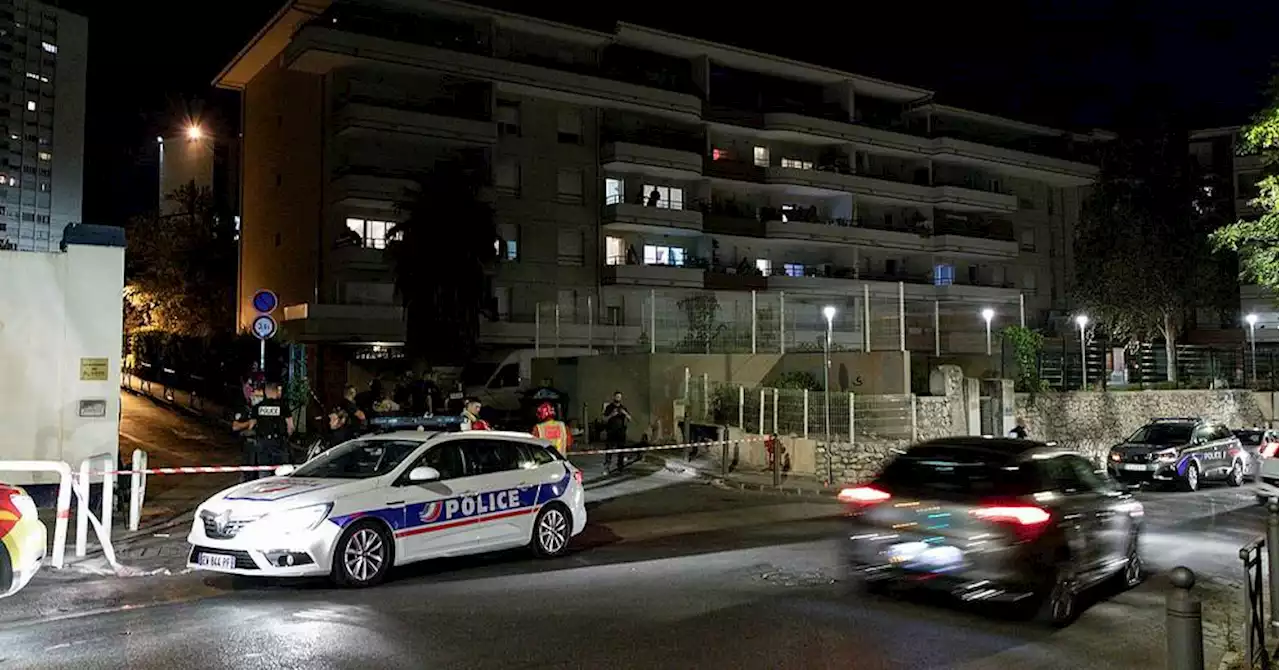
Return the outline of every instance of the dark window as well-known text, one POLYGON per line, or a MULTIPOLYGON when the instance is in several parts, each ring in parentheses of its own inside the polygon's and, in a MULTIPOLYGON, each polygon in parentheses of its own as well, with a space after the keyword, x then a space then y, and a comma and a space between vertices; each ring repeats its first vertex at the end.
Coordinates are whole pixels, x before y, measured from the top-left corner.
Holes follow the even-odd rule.
POLYGON ((1229 439, 1232 435, 1231 431, 1223 424, 1214 424, 1211 428, 1212 431, 1210 439, 1215 440, 1229 439))
POLYGON ((413 467, 419 467, 424 466, 436 469, 440 474, 441 481, 465 476, 465 468, 461 451, 456 443, 451 442, 432 447, 413 467))
POLYGON ((1067 493, 1081 493, 1095 490, 1082 476, 1070 456, 1063 455, 1048 459, 1037 461, 1043 479, 1052 490, 1067 493))
POLYGON ((1194 425, 1192 424, 1166 424, 1151 424, 1141 428, 1128 438, 1127 442, 1138 444, 1169 445, 1189 443, 1194 425))
POLYGON ((522 467, 532 468, 558 461, 558 454, 555 456, 552 455, 553 450, 536 445, 521 443, 517 444, 525 454, 522 460, 522 467))
POLYGON ((338 446, 311 460, 298 468, 294 476, 303 477, 362 479, 383 475, 391 471, 421 445, 420 441, 384 440, 356 440, 338 446))
POLYGON ((516 470, 521 467, 522 455, 518 444, 497 440, 476 439, 460 441, 469 465, 468 474, 473 476, 491 474, 516 470))
POLYGON ((1262 444, 1264 432, 1260 431, 1245 431, 1244 430, 1235 432, 1236 437, 1240 440, 1242 444, 1250 446, 1257 446, 1262 444))
POLYGON ((1081 482, 1090 490, 1097 492, 1105 492, 1113 488, 1104 475, 1099 474, 1098 470, 1087 460, 1079 456, 1070 455, 1065 457, 1075 472, 1077 479, 1081 482))
POLYGON ((894 460, 886 467, 878 482, 897 491, 910 491, 924 495, 935 494, 958 496, 1016 496, 1027 495, 1036 491, 1036 478, 1027 465, 1015 462, 1007 454, 981 449, 933 445, 920 445, 894 460))

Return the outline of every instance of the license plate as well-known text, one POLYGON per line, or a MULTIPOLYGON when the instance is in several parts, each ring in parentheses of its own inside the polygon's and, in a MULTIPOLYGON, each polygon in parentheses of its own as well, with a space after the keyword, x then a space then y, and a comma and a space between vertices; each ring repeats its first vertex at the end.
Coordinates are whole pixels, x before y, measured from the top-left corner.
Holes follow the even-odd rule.
POLYGON ((223 569, 234 569, 235 565, 235 557, 230 555, 207 553, 200 553, 197 560, 199 566, 223 569))
POLYGON ((1149 466, 1144 464, 1122 464, 1121 469, 1129 471, 1147 471, 1149 468, 1149 466))

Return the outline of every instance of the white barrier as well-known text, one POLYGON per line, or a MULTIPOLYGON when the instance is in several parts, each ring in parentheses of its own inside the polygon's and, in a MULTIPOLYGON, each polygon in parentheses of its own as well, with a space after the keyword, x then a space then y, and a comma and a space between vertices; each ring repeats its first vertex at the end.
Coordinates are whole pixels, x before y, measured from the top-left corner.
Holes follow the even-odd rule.
MULTIPOLYGON (((81 462, 75 482, 77 502, 76 545, 76 557, 85 557, 87 550, 87 532, 91 523, 90 518, 91 477, 100 473, 91 470, 95 462, 103 463, 103 471, 116 470, 115 456, 103 453, 87 458, 81 462)), ((112 524, 112 506, 114 495, 114 475, 103 475, 102 504, 102 514, 101 518, 109 543, 112 524)))
POLYGON ((137 531, 140 524, 141 509, 145 498, 146 470, 148 458, 146 452, 140 449, 135 449, 132 456, 130 473, 131 481, 129 523, 129 531, 137 531))
POLYGON ((54 536, 51 562, 54 568, 62 568, 64 563, 67 529, 70 513, 70 502, 72 483, 72 472, 69 465, 64 462, 50 461, 0 461, 0 471, 45 472, 56 472, 60 477, 57 500, 54 536))

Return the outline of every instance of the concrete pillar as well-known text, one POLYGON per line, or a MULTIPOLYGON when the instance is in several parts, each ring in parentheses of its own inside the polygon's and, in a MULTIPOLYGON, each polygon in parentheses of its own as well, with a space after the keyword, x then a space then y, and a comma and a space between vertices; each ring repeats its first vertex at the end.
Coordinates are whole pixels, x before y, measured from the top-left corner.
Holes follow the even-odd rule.
POLYGON ((981 397, 979 380, 972 378, 963 378, 963 403, 964 413, 963 430, 961 434, 975 436, 981 435, 980 397, 981 397))
POLYGON ((991 414, 993 418, 993 434, 997 436, 1007 436, 1015 426, 1014 404, 1015 400, 1013 380, 997 379, 985 379, 980 381, 980 391, 981 395, 989 398, 991 414))

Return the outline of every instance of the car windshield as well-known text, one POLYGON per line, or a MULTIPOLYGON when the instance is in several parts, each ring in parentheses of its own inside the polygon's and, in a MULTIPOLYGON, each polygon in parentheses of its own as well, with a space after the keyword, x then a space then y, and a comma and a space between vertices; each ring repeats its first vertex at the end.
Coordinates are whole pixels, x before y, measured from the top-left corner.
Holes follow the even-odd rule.
POLYGON ((1128 443, 1139 444, 1168 445, 1189 443, 1194 426, 1190 424, 1157 423, 1147 425, 1141 428, 1126 440, 1128 443))
POLYGON ((923 495, 978 496, 1010 497, 1026 495, 1034 492, 1037 479, 1030 468, 1012 461, 1009 455, 986 450, 932 446, 914 448, 890 463, 879 478, 879 483, 897 491, 909 491, 923 495))
POLYGON ((1262 444, 1264 435, 1263 431, 1235 431, 1235 435, 1243 445, 1254 446, 1258 446, 1262 444))
POLYGON ((422 445, 420 441, 365 439, 345 443, 332 449, 299 467, 292 475, 299 477, 361 479, 379 476, 388 473, 422 445))

